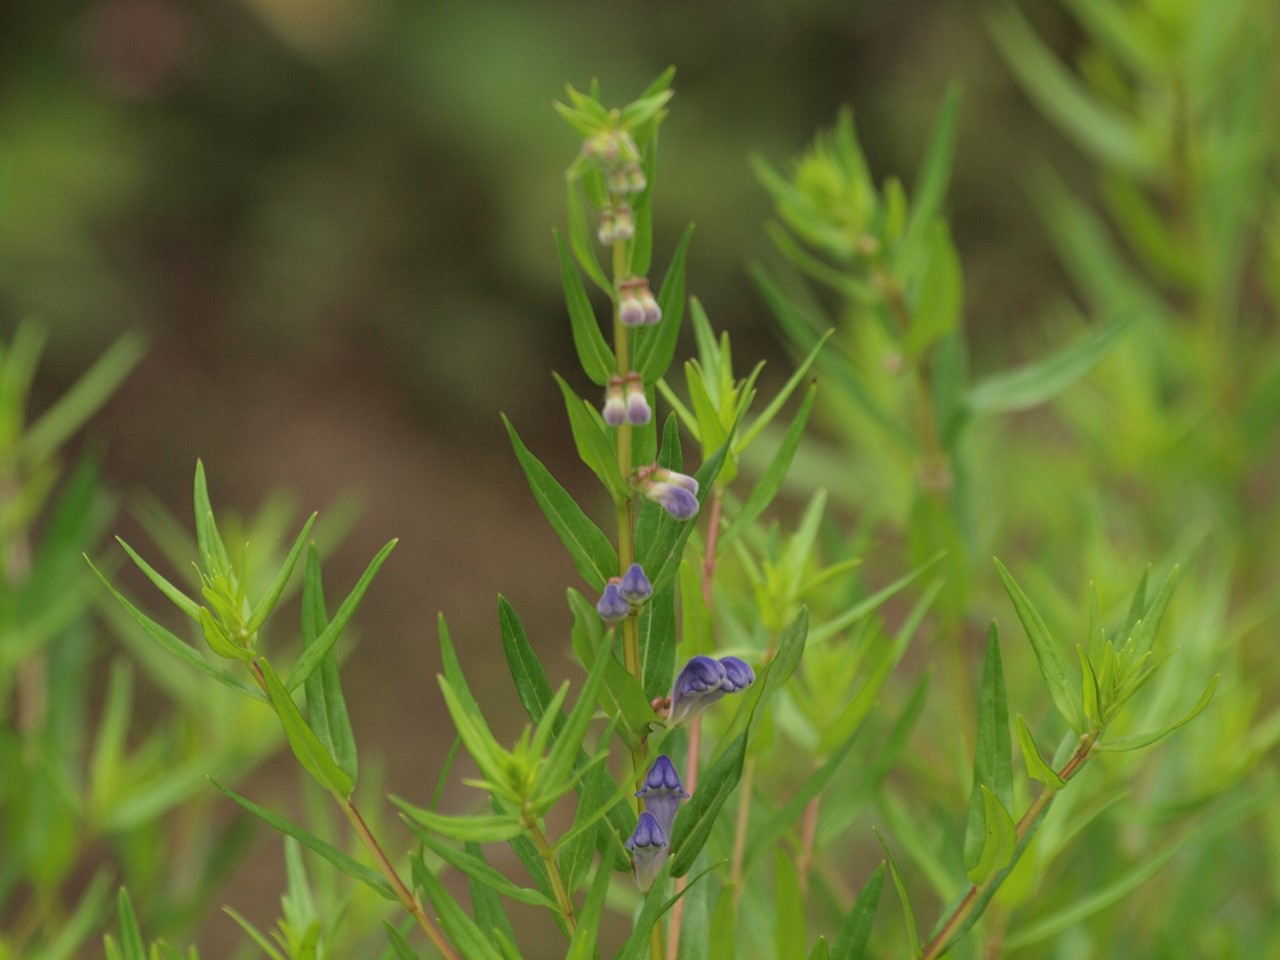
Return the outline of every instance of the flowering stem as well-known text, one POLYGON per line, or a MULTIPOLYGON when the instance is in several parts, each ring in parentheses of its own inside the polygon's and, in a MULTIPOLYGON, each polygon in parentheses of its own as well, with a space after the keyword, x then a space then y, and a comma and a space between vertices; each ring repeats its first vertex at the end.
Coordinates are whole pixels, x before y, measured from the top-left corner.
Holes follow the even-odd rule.
MULTIPOLYGON (((1001 883, 1008 872, 1008 868, 995 873, 981 884, 972 886, 935 935, 923 949, 917 960, 937 960, 951 944, 953 939, 978 904, 986 900, 987 896, 1001 883)), ((1046 787, 1016 824, 1016 841, 1019 847, 1046 812, 1059 789, 1046 787)), ((1098 731, 1082 736, 1074 753, 1057 775, 1065 781, 1074 776, 1089 758, 1102 732, 1098 731)))
POLYGON ((545 835, 535 821, 526 821, 525 826, 529 830, 531 838, 546 866, 549 878, 559 911, 564 919, 568 932, 572 936, 576 929, 577 923, 574 905, 565 885, 552 849, 545 835))

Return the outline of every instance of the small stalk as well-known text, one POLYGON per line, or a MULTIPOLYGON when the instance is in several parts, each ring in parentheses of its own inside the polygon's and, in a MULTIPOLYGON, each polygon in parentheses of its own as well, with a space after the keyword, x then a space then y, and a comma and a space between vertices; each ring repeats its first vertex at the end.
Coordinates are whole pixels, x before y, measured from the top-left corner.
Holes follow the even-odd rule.
MULTIPOLYGON (((917 960, 936 960, 943 955, 956 933, 968 918, 979 901, 999 883, 1002 871, 998 871, 982 883, 971 887, 935 936, 926 944, 917 960)), ((1058 790, 1046 787, 1016 824, 1016 842, 1020 844, 1038 823, 1048 809, 1058 790)), ((1062 780, 1069 780, 1079 770, 1088 759, 1101 733, 1097 731, 1084 736, 1070 759, 1057 774, 1062 780)))
POLYGON ((378 869, 391 884, 398 900, 411 915, 446 960, 461 960, 460 956, 449 943, 441 929, 426 913, 420 900, 402 881, 375 837, 372 833, 350 797, 341 797, 335 794, 335 798, 362 843, 372 856, 378 869))
POLYGON ((565 922, 568 932, 572 937, 577 927, 576 913, 573 902, 566 887, 553 851, 545 835, 536 822, 527 820, 524 825, 529 831, 532 840, 545 864, 558 908, 565 922))

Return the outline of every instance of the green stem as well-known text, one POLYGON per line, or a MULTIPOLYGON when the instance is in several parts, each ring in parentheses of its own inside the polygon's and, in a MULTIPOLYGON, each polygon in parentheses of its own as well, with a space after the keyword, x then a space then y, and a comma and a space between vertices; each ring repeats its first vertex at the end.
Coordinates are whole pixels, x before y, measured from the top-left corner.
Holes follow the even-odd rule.
POLYGON ((666 955, 663 946, 663 934, 662 930, 661 919, 656 921, 651 929, 649 950, 650 960, 665 960, 666 955))
POLYGON ((577 927, 576 913, 572 900, 566 887, 553 851, 545 835, 536 822, 525 821, 534 845, 545 863, 557 906, 565 922, 568 932, 572 937, 577 927))
MULTIPOLYGON (((972 886, 933 938, 925 946, 918 960, 935 960, 942 956, 977 905, 985 900, 988 894, 1002 882, 1007 873, 1008 869, 995 872, 981 884, 972 886)), ((1035 800, 1016 825, 1017 844, 1021 843, 1044 815, 1059 789, 1046 788, 1035 800)), ((1088 759, 1100 735, 1100 731, 1084 736, 1070 759, 1058 774, 1065 782, 1074 776, 1088 759)))

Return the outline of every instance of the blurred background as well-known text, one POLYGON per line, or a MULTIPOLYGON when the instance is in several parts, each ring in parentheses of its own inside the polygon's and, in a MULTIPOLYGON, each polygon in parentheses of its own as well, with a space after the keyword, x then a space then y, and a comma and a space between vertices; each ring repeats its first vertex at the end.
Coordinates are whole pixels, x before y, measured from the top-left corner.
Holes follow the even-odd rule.
MULTIPOLYGON (((773 255, 762 228, 772 205, 748 167, 752 152, 783 164, 849 104, 877 178, 897 173, 910 183, 944 90, 954 81, 965 89, 950 212, 966 278, 966 316, 978 374, 1019 356, 1020 336, 1066 288, 1023 188, 1046 155, 1071 184, 1074 152, 1023 98, 966 0, 812 0, 808 2, 400 3, 383 0, 100 0, 4 4, 0 14, 0 327, 41 317, 52 337, 33 406, 57 395, 126 328, 146 332, 149 353, 86 439, 102 450, 107 481, 125 495, 116 530, 141 548, 148 543, 129 507, 145 491, 188 523, 192 466, 203 457, 218 511, 251 513, 274 488, 291 490, 302 514, 352 496, 364 512, 325 570, 333 591, 345 591, 383 541, 402 538, 358 616, 362 644, 344 674, 364 755, 383 754, 392 791, 428 791, 451 739, 436 693, 435 612, 447 613, 481 700, 507 696, 505 676, 482 669, 497 656, 496 595, 501 591, 519 611, 549 666, 568 667, 564 588, 577 578, 531 499, 497 415, 507 411, 532 447, 575 493, 595 489, 573 454, 552 369, 589 394, 572 354, 550 227, 565 222, 563 173, 579 145, 550 107, 564 86, 600 79, 606 102, 625 103, 670 63, 678 69, 657 175, 656 273, 687 222, 696 223, 687 281, 717 326, 731 331, 740 368, 767 357, 766 381, 781 382, 791 367, 744 267, 773 255)), ((218 899, 269 925, 281 885, 279 840, 262 830, 255 853, 218 899)), ((1042 0, 1019 4, 1041 35, 1069 59, 1079 38, 1061 12, 1042 0)), ((240 938, 230 919, 216 914, 199 936, 209 957, 240 938)), ((272 770, 292 783, 292 764, 282 762, 244 792, 269 798, 272 770)))

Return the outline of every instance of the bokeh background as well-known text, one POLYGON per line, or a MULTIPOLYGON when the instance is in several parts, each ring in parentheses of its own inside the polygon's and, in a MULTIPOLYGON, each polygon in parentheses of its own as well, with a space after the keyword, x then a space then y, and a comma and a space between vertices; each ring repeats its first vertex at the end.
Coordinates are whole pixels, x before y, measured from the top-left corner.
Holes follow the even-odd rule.
MULTIPOLYGON (((696 222, 688 279, 716 325, 731 330, 740 367, 766 357, 777 382, 790 364, 744 266, 772 256, 763 230, 770 204, 748 167, 752 152, 782 163, 850 104, 874 172, 911 181, 937 106, 952 81, 965 89, 950 212, 966 278, 966 313, 977 372, 1004 365, 1051 301, 1067 294, 1024 188, 1045 156, 1082 193, 1072 150, 1026 102, 985 34, 977 5, 963 0, 811 0, 807 2, 393 2, 389 0, 100 0, 0 6, 0 324, 7 331, 27 315, 43 318, 52 336, 35 403, 55 396, 126 328, 148 334, 148 356, 89 432, 125 505, 116 527, 134 543, 147 543, 128 507, 144 491, 187 518, 194 460, 204 458, 218 509, 250 513, 273 489, 287 488, 307 512, 348 496, 363 505, 362 517, 325 569, 336 593, 389 537, 402 538, 359 616, 362 645, 344 674, 363 754, 385 756, 390 788, 411 795, 429 789, 451 736, 436 694, 435 612, 446 611, 481 699, 507 696, 497 661, 496 594, 507 595, 544 651, 568 646, 563 592, 574 571, 530 498, 497 414, 513 415, 526 441, 576 493, 592 489, 574 457, 550 370, 576 372, 549 227, 565 220, 563 173, 579 146, 550 107, 564 85, 601 80, 606 100, 624 103, 669 63, 677 65, 676 97, 664 129, 655 208, 658 269, 686 223, 696 222)), ((281 883, 279 841, 262 830, 256 851, 221 898, 263 925, 271 924, 281 883)), ((1020 7, 1067 59, 1080 38, 1048 2, 1026 0, 1020 7)), ((238 931, 219 914, 199 934, 207 956, 221 956, 238 931)), ((293 783, 291 764, 268 767, 248 793, 271 795, 273 777, 293 783)))

